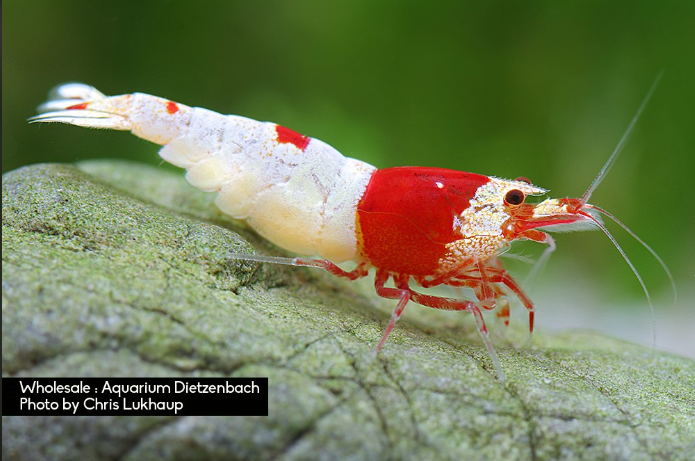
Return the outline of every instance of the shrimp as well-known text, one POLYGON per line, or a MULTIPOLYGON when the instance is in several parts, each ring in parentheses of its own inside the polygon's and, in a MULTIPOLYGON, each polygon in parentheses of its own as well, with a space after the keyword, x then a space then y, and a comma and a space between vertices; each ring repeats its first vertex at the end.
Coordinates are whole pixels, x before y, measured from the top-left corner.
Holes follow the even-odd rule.
MULTIPOLYGON (((381 297, 398 300, 375 351, 380 351, 409 301, 431 308, 471 312, 500 380, 505 378, 481 311, 499 308, 497 315, 509 324, 508 292, 514 293, 528 312, 530 334, 534 327, 534 304, 505 269, 499 257, 516 240, 529 240, 548 245, 540 260, 545 260, 556 246, 548 231, 600 229, 608 236, 635 273, 652 307, 647 289, 632 263, 602 222, 600 215, 616 218, 587 201, 617 157, 625 139, 656 86, 655 82, 623 138, 586 193, 580 198, 547 199, 535 204, 526 203, 527 198, 548 192, 524 178, 513 180, 441 168, 421 167, 397 167, 378 169, 358 159, 345 157, 328 144, 279 125, 188 106, 151 95, 137 93, 108 97, 89 85, 76 83, 64 84, 54 89, 31 122, 57 122, 86 127, 131 131, 134 135, 163 146, 158 153, 164 160, 186 170, 186 181, 200 190, 217 193, 215 203, 224 213, 246 222, 263 237, 290 252, 315 258, 234 254, 239 259, 322 268, 332 274, 352 280, 366 276, 371 268, 375 269, 375 291, 381 297), (443 285, 472 288, 475 301, 423 294, 410 288, 412 283, 424 288, 443 285), (355 261, 356 267, 350 271, 342 270, 336 263, 355 261)), ((645 243, 638 239, 665 266, 662 261, 645 243)))

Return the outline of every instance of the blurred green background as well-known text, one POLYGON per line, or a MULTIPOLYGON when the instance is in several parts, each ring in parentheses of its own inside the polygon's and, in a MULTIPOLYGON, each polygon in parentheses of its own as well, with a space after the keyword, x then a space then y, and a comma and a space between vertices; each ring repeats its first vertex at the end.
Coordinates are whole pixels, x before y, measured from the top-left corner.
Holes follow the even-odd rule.
MULTIPOLYGON (((611 153, 660 69, 666 73, 615 167, 591 199, 615 214, 656 250, 673 270, 680 292, 678 306, 672 306, 667 279, 652 257, 618 228, 612 227, 654 294, 660 347, 692 355, 687 345, 695 330, 695 262, 693 184, 695 169, 695 2, 674 0, 618 2, 592 1, 467 2, 357 1, 186 2, 182 1, 120 2, 11 0, 3 2, 2 172, 36 162, 65 162, 98 157, 122 157, 160 165, 156 146, 125 134, 68 127, 28 125, 25 121, 56 83, 82 80, 109 94, 145 92, 195 106, 277 122, 332 144, 343 153, 382 167, 401 165, 438 166, 510 178, 525 176, 557 196, 580 196, 611 153)), ((557 235, 558 249, 533 289, 540 325, 593 327, 651 344, 651 319, 645 298, 635 278, 605 236, 595 233, 557 235)), ((517 252, 534 257, 540 251, 539 245, 519 244, 517 252)), ((511 261, 512 270, 522 277, 529 269, 511 261)))

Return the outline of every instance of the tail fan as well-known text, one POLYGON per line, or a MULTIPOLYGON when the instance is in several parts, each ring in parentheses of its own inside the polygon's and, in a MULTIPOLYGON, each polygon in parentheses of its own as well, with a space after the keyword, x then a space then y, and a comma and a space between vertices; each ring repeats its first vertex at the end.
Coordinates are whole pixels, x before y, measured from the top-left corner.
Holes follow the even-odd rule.
POLYGON ((132 124, 126 117, 107 110, 109 104, 99 104, 99 102, 106 102, 109 98, 93 87, 82 83, 67 83, 56 87, 50 91, 48 100, 38 107, 39 115, 30 118, 28 123, 38 123, 42 122, 63 123, 85 127, 122 130, 131 130, 132 124))

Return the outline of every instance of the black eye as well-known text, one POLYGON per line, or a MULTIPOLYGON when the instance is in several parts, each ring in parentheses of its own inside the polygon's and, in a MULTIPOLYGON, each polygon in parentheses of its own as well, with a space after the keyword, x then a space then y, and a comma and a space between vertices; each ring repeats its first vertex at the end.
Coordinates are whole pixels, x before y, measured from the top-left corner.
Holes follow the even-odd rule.
POLYGON ((508 192, 505 197, 505 202, 509 205, 518 205, 522 204, 525 198, 523 192, 517 189, 513 189, 508 192))

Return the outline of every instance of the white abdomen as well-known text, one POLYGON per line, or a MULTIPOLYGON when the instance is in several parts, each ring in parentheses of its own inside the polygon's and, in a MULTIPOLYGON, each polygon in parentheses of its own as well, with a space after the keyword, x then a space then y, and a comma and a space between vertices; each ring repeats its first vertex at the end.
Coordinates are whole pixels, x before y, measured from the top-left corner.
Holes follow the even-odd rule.
POLYGON ((187 170, 186 178, 193 186, 206 191, 220 191, 215 203, 222 211, 238 219, 244 219, 260 234, 277 245, 293 252, 306 255, 315 255, 338 262, 357 258, 355 223, 357 206, 376 168, 361 161, 345 157, 329 145, 313 138, 307 138, 275 124, 257 121, 237 116, 225 116, 202 108, 191 108, 190 124, 181 137, 175 138, 159 151, 162 158, 187 170))

